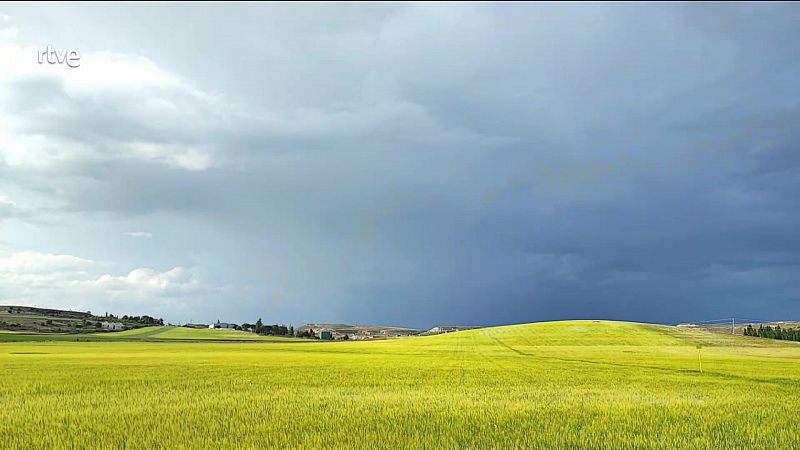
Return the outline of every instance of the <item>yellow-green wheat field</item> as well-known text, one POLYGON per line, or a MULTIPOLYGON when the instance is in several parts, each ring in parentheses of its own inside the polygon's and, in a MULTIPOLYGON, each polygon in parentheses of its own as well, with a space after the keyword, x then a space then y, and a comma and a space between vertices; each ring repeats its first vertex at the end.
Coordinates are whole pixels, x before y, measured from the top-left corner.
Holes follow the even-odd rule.
POLYGON ((496 327, 434 336, 370 342, 321 342, 272 339, 235 342, 248 334, 230 333, 222 338, 231 342, 203 341, 215 331, 165 328, 122 333, 106 340, 6 342, 0 336, 0 448, 20 449, 291 448, 323 449, 554 448, 607 449, 800 449, 800 344, 717 334, 675 327, 606 321, 566 321, 496 327))

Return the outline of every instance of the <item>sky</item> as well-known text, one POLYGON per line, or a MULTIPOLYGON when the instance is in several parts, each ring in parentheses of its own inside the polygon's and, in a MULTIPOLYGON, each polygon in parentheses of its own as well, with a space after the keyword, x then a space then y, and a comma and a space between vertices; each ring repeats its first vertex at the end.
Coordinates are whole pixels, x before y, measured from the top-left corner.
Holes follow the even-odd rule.
POLYGON ((223 321, 297 324, 325 322, 414 326, 500 324, 563 319, 609 319, 669 323, 736 317, 798 319, 800 312, 800 5, 788 3, 668 4, 393 3, 28 5, 0 2, 0 303, 162 317, 172 323, 223 321), (38 51, 50 47, 80 51, 79 67, 37 62, 38 51))

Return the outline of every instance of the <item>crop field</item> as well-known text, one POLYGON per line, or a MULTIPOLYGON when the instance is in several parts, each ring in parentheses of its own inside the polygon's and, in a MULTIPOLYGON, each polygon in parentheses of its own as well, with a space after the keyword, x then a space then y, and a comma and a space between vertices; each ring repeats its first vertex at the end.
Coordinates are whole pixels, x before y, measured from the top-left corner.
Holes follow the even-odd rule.
POLYGON ((161 327, 166 329, 152 337, 160 339, 183 340, 214 340, 237 341, 298 341, 293 338, 270 336, 263 336, 244 331, 229 329, 197 329, 181 327, 161 327))
MULTIPOLYGON (((800 441, 800 344, 655 325, 599 321, 569 321, 494 327, 435 336, 364 342, 326 342, 304 341, 225 342, 132 340, 75 342, 0 342, 0 448, 24 449, 133 448, 353 448, 458 448, 761 449, 798 448, 800 441)), ((205 335, 216 330, 162 329, 151 336, 200 332, 205 335)))

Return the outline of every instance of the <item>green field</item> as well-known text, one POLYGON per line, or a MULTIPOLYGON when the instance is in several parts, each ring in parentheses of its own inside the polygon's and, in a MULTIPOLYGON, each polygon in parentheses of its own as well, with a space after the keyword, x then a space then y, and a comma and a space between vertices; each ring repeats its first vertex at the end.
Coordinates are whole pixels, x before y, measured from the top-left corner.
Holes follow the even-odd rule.
MULTIPOLYGON (((365 342, 225 342, 125 340, 114 342, 0 342, 0 447, 20 449, 82 448, 387 448, 578 448, 641 449, 646 448, 787 449, 800 447, 800 344, 660 326, 617 322, 571 321, 496 327, 436 336, 365 342), (702 352, 703 374, 698 371, 698 351, 702 352)), ((171 334, 187 340, 184 329, 165 329, 151 337, 171 334)), ((218 330, 189 330, 207 334, 218 330)))
POLYGON ((160 339, 179 340, 214 340, 237 341, 297 341, 297 339, 284 337, 264 336, 259 335, 249 332, 230 329, 199 329, 180 327, 168 327, 170 328, 152 337, 160 339))
POLYGON ((0 342, 38 342, 61 341, 86 342, 153 341, 258 341, 292 342, 304 342, 304 340, 285 337, 263 336, 248 332, 230 329, 198 329, 170 326, 152 326, 121 331, 109 332, 95 332, 83 334, 67 333, 46 333, 36 334, 28 332, 12 332, 8 331, 0 332, 0 342))

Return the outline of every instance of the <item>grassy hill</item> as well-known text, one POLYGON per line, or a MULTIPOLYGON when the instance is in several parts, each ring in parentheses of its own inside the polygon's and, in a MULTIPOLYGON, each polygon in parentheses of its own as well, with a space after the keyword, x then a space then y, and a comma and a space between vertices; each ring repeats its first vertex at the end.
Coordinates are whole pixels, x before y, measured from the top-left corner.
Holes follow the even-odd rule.
MULTIPOLYGON (((0 434, 4 448, 210 448, 594 448, 633 449, 694 448, 765 449, 794 448, 800 440, 796 411, 800 410, 800 344, 655 325, 600 321, 565 321, 486 328, 426 337, 360 342, 203 342, 192 333, 193 342, 134 340, 110 342, 0 342, 0 434), (699 372, 699 352, 704 372, 699 372)), ((150 336, 187 336, 185 329, 171 328, 150 336)), ((227 330, 195 330, 206 335, 227 330)))
POLYGON ((268 336, 264 336, 245 331, 230 329, 203 329, 180 327, 164 327, 164 331, 152 337, 160 339, 171 340, 192 340, 231 341, 297 341, 298 339, 286 337, 268 336))
POLYGON ((34 334, 41 333, 74 334, 84 334, 102 331, 100 323, 105 322, 123 323, 127 328, 140 328, 147 325, 160 324, 154 318, 146 316, 129 317, 125 315, 121 318, 112 316, 96 316, 88 312, 83 312, 26 306, 0 305, 0 331, 5 332, 9 331, 13 332, 34 334))
POLYGON ((24 331, 31 332, 78 331, 84 328, 88 328, 87 323, 96 319, 89 312, 66 311, 22 306, 0 305, 0 330, 7 331, 24 331))
POLYGON ((201 329, 171 326, 152 326, 113 332, 97 332, 77 334, 73 333, 47 333, 43 334, 35 333, 3 331, 0 335, 0 342, 97 342, 146 341, 251 341, 260 342, 265 341, 290 342, 303 340, 286 337, 263 336, 248 332, 230 329, 201 329))

